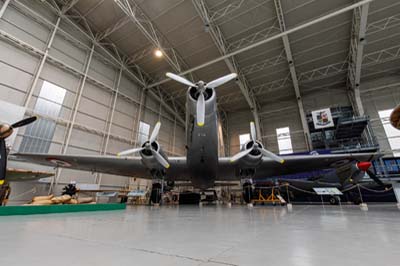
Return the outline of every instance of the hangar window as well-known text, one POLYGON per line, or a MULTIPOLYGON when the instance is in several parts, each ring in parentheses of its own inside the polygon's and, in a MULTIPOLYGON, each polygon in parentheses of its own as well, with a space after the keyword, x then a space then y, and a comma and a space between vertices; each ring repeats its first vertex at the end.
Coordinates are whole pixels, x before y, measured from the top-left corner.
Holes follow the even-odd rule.
POLYGON ((278 143, 279 150, 279 154, 288 154, 293 153, 292 143, 291 140, 290 131, 289 127, 285 127, 281 128, 277 128, 276 131, 278 143))
MULTIPOLYGON (((22 152, 27 152, 48 153, 56 127, 56 122, 49 119, 42 118, 27 127, 19 149, 22 152)), ((56 85, 46 81, 44 81, 42 85, 41 89, 34 108, 34 112, 45 117, 58 118, 66 92, 66 90, 56 85)))
POLYGON ((242 147, 246 142, 250 140, 250 134, 246 133, 248 134, 243 134, 239 135, 239 139, 240 147, 242 147))
POLYGON ((148 140, 149 136, 150 129, 150 125, 142 121, 140 121, 139 126, 138 139, 138 143, 142 144, 148 140))
POLYGON ((378 112, 388 140, 391 149, 392 149, 394 156, 400 156, 400 131, 394 128, 390 123, 390 115, 393 110, 394 109, 390 109, 386 110, 383 110, 378 112))

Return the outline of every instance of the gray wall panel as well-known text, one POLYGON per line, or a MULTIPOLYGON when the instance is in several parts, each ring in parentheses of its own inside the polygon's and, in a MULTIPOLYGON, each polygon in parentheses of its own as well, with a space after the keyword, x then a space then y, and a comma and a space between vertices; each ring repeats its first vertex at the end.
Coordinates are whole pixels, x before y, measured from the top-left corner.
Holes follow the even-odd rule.
POLYGON ((5 13, 0 25, 0 29, 5 31, 20 39, 24 42, 28 43, 38 49, 44 49, 50 33, 49 28, 43 26, 25 16, 18 11, 14 9, 10 9, 5 13))
MULTIPOLYGON (((0 29, 8 34, 17 38, 17 42, 11 43, 0 40, 0 72, 2 77, 0 98, 21 105, 32 83, 34 74, 38 69, 42 56, 38 54, 32 55, 29 46, 42 50, 42 55, 52 30, 52 26, 39 18, 32 19, 37 16, 22 5, 25 5, 54 24, 56 20, 54 14, 39 1, 23 0, 19 2, 12 1, 7 9, 3 20, 0 20, 0 29), (23 47, 18 45, 18 41, 26 42, 27 46, 23 47), (16 10, 16 6, 23 11, 16 10)), ((28 105, 33 110, 44 80, 55 84, 65 89, 66 93, 59 116, 48 118, 57 123, 49 152, 59 154, 68 132, 66 123, 70 122, 77 96, 77 92, 82 80, 80 74, 61 66, 64 64, 83 73, 85 64, 91 45, 87 38, 74 27, 61 18, 60 29, 56 34, 52 46, 49 51, 49 57, 44 65, 28 105), (59 60, 61 64, 54 64, 52 58, 59 60), (65 32, 72 34, 66 37, 65 32), (80 44, 76 43, 78 39, 80 44)), ((108 89, 92 83, 91 78, 96 79, 113 89, 119 66, 111 66, 102 59, 96 48, 89 70, 89 76, 84 87, 75 122, 66 152, 68 154, 84 154, 99 155, 103 150, 109 123, 107 120, 110 116, 113 96, 112 92, 108 89)), ((136 139, 136 132, 132 135, 132 128, 136 126, 141 91, 132 78, 124 73, 121 80, 120 92, 133 99, 118 97, 113 119, 107 153, 114 154, 134 145, 115 138, 136 139)), ((141 120, 148 122, 152 129, 160 117, 160 104, 150 97, 146 95, 146 104, 142 108, 142 115, 141 120)), ((166 150, 172 150, 173 136, 173 117, 161 109, 161 115, 167 115, 170 119, 160 118, 163 125, 160 136, 160 141, 166 150)), ((91 173, 71 170, 63 170, 59 180, 60 184, 59 189, 65 184, 73 180, 80 182, 94 183, 95 178, 91 173)), ((114 187, 126 186, 129 178, 103 175, 102 184, 114 187)), ((175 152, 183 155, 184 137, 184 129, 180 126, 176 127, 175 152)), ((13 150, 17 149, 23 137, 24 130, 20 130, 13 150)), ((28 169, 32 166, 25 164, 28 169)))
POLYGON ((1 41, 0 44, 0 61, 11 66, 20 71, 28 73, 33 75, 37 66, 39 59, 13 46, 8 43, 1 41))

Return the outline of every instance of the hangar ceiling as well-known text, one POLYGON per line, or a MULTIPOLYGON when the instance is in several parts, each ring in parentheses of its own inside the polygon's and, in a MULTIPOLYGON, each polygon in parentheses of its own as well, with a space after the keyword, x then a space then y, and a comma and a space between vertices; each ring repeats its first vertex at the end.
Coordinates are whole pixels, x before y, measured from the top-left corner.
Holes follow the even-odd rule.
MULTIPOLYGON (((180 73, 226 54, 320 17, 355 3, 353 0, 232 0, 162 0, 59 0, 48 2, 56 5, 68 16, 94 35, 98 41, 109 47, 113 44, 112 52, 117 53, 131 67, 147 74, 146 83, 153 84, 165 79, 165 71, 180 73), (156 48, 161 48, 165 53, 164 58, 156 58, 153 53, 156 48)), ((350 69, 356 62, 350 41, 363 32, 354 25, 367 17, 362 65, 356 66, 361 71, 361 84, 370 79, 398 73, 400 54, 400 2, 396 0, 378 0, 371 3, 363 16, 361 8, 354 11, 347 12, 296 32, 288 36, 289 44, 294 63, 295 76, 291 74, 287 56, 288 47, 284 47, 282 37, 237 55, 227 61, 221 61, 193 72, 185 77, 195 80, 209 81, 228 73, 236 69, 240 75, 240 81, 227 84, 217 89, 219 105, 223 110, 228 112, 252 108, 251 103, 261 106, 280 99, 295 99, 295 77, 302 97, 316 90, 346 90, 349 86, 350 69)), ((158 88, 182 106, 185 100, 185 87, 169 80, 158 88)))

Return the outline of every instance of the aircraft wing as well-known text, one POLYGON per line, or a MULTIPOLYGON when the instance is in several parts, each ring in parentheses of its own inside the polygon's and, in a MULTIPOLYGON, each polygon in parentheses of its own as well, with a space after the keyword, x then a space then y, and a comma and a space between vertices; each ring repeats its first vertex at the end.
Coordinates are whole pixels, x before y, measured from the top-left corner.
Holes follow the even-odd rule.
MULTIPOLYGON (((261 164, 257 169, 254 178, 260 178, 275 177, 283 175, 292 174, 316 170, 338 168, 355 162, 353 161, 370 161, 379 157, 376 153, 350 153, 348 154, 335 154, 313 155, 298 155, 284 156, 285 162, 281 164, 268 158, 263 157, 261 164)), ((233 180, 238 178, 239 170, 239 162, 233 163, 230 162, 230 158, 223 157, 219 159, 218 180, 233 180)))
MULTIPOLYGON (((106 156, 100 155, 96 156, 90 155, 67 155, 45 154, 38 154, 18 153, 12 155, 22 160, 43 165, 54 167, 70 168, 71 169, 120 175, 124 176, 151 179, 152 177, 149 170, 142 164, 141 157, 128 157, 106 156)), ((188 180, 187 176, 186 157, 170 157, 168 160, 171 166, 167 171, 166 180, 188 180)))
POLYGON ((20 169, 7 168, 6 177, 5 179, 10 182, 11 181, 27 181, 38 180, 38 179, 50 177, 54 175, 54 173, 37 171, 32 171, 28 170, 20 169))

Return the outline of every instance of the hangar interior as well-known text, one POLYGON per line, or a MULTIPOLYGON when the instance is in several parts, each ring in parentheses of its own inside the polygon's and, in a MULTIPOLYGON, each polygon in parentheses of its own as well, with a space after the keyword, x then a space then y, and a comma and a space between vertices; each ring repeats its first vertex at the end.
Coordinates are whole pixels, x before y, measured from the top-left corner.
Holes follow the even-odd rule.
MULTIPOLYGON (((388 265, 398 265, 398 217, 400 206, 400 19, 400 2, 395 0, 54 0, 0 0, 0 172, 19 174, 22 180, 0 179, 0 216, 8 210, 15 212, 8 217, 0 217, 0 223, 5 229, 1 235, 0 265, 49 265, 110 265, 117 264, 152 265, 258 265, 272 264, 295 265, 374 265, 384 262, 388 265), (187 162, 193 139, 210 136, 201 129, 201 97, 211 98, 208 83, 231 73, 237 73, 216 89, 215 135, 217 140, 217 163, 234 163, 235 182, 215 184, 219 190, 200 191, 211 206, 202 206, 202 198, 196 198, 200 206, 168 206, 159 192, 173 193, 174 186, 190 200, 194 186, 169 182, 154 183, 154 177, 169 171, 168 162, 151 173, 153 179, 119 175, 115 169, 100 172, 93 168, 82 171, 68 168, 87 157, 123 162, 135 159, 115 155, 140 146, 142 159, 147 148, 164 149, 163 157, 179 168, 179 160, 187 162), (259 168, 284 170, 252 181, 256 174, 232 159, 247 150, 246 156, 259 156, 259 168), (68 194, 68 188, 76 192, 76 186, 90 195, 96 195, 97 204, 92 199, 80 202, 68 194), (21 155, 46 156, 47 166, 21 159, 21 155), (119 203, 127 200, 128 191, 141 199, 130 203, 144 206, 127 206, 119 203), (326 165, 336 169, 335 179, 319 165, 326 165), (118 206, 113 212, 82 213, 82 211, 106 210, 118 206), (65 161, 58 159, 57 155, 82 157, 65 161), (159 125, 157 148, 151 140, 159 125), (53 196, 62 193, 70 197, 64 201, 53 196), (309 192, 317 185, 326 192, 309 192), (35 198, 42 198, 47 204, 35 204, 35 198), (80 213, 56 214, 52 212, 70 212, 73 208, 80 213), (343 172, 350 173, 344 181, 338 174, 343 172), (316 119, 328 123, 317 127, 316 119), (165 75, 174 72, 180 79, 165 75), (72 254, 74 262, 63 258, 72 254), (19 217, 14 214, 39 214, 19 217), (341 187, 338 195, 332 188, 341 187), (53 206, 19 206, 27 204, 53 206), (105 202, 114 204, 99 204, 102 197, 105 202), (22 213, 18 206, 31 213, 22 213)), ((209 128, 210 115, 204 128, 209 128)), ((204 114, 209 111, 204 103, 204 114)))
MULTIPOLYGON (((250 120, 256 123, 257 134, 265 147, 276 153, 294 153, 311 151, 314 146, 331 148, 325 143, 318 143, 319 137, 310 131, 310 116, 312 111, 324 108, 346 109, 352 119, 368 117, 368 138, 363 137, 362 147, 379 147, 381 152, 388 156, 399 155, 399 140, 397 132, 386 131, 388 112, 400 101, 398 68, 399 56, 399 2, 392 0, 374 1, 279 38, 272 37, 357 2, 348 0, 332 1, 269 1, 262 0, 240 1, 58 1, 31 1, 14 0, 2 2, 0 26, 1 46, 1 100, 25 108, 25 115, 40 115, 40 122, 19 130, 12 147, 12 151, 66 154, 94 154, 113 155, 145 141, 158 120, 162 123, 159 142, 169 156, 185 156, 185 112, 186 90, 181 84, 165 79, 165 72, 186 73, 187 79, 209 81, 231 72, 239 73, 237 79, 217 89, 218 114, 220 127, 219 156, 231 156, 239 151, 241 138, 248 139, 250 120), (214 63, 214 59, 249 47, 270 37, 267 42, 214 63), (160 58, 154 55, 156 48, 163 54, 160 58)), ((56 190, 73 181, 98 184, 102 188, 122 188, 139 181, 120 176, 63 169, 56 172, 55 180, 35 185, 39 194, 51 186, 56 190)), ((10 164, 15 168, 50 169, 11 160, 10 164)), ((18 195, 32 187, 32 183, 17 183, 13 192, 18 195)), ((352 148, 343 143, 335 147, 340 150, 352 148)), ((360 141, 351 147, 360 149, 360 141)))

